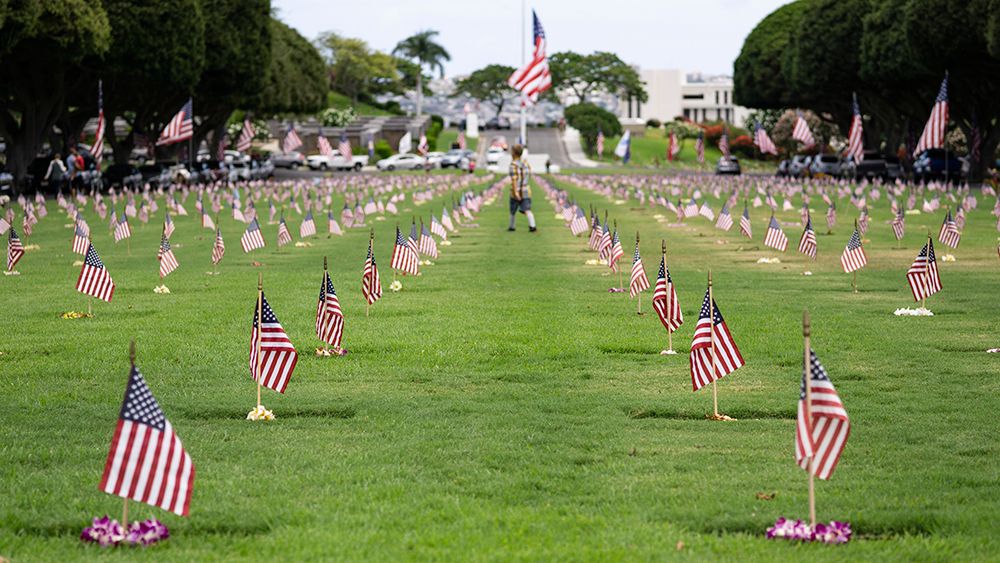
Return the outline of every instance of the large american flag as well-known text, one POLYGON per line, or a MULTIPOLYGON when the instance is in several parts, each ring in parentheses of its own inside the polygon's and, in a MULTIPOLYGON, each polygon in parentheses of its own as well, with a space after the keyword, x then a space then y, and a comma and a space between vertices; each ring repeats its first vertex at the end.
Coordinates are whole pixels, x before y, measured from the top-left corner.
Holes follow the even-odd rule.
POLYGON ((335 348, 340 348, 344 325, 344 317, 331 279, 328 271, 324 271, 323 281, 322 281, 317 305, 316 320, 316 332, 319 339, 335 348))
POLYGON ((927 149, 944 147, 945 136, 949 115, 948 84, 948 76, 946 72, 929 118, 914 151, 915 156, 927 149))
POLYGON ((279 220, 277 239, 278 239, 278 248, 292 242, 292 238, 287 226, 287 225, 282 213, 282 215, 279 220))
POLYGON ((841 257, 841 263, 845 273, 851 273, 863 267, 867 264, 867 258, 862 245, 859 231, 855 229, 841 257))
POLYGON ((740 218, 739 224, 740 232, 748 238, 752 239, 752 229, 748 211, 748 208, 745 204, 744 210, 740 218))
POLYGON ((99 487, 104 492, 156 506, 183 516, 188 516, 195 473, 194 464, 148 387, 138 368, 132 365, 122 405, 99 487))
POLYGON ((534 101, 538 99, 539 94, 551 88, 552 83, 551 76, 546 56, 546 35, 537 15, 533 10, 533 24, 534 48, 532 59, 524 66, 514 72, 508 79, 508 84, 514 89, 521 92, 523 96, 529 100, 534 101))
POLYGON ((416 251, 403 236, 398 227, 396 229, 397 233, 391 260, 390 267, 415 276, 419 271, 418 263, 419 259, 416 251))
POLYGON ((863 154, 863 121, 858 102, 856 92, 853 96, 852 107, 852 120, 848 136, 848 146, 845 157, 853 159, 856 163, 861 161, 863 154))
POLYGON ((814 259, 816 258, 817 248, 817 242, 815 233, 811 225, 811 217, 807 217, 806 223, 797 251, 814 259))
POLYGON ((252 122, 249 118, 244 119, 244 120, 240 135, 237 141, 236 147, 239 151, 243 152, 247 151, 251 148, 253 139, 256 133, 255 128, 252 122))
POLYGON ((778 153, 777 148, 759 121, 755 124, 754 143, 758 148, 761 153, 777 155, 778 153))
POLYGON ((346 133, 342 133, 339 140, 338 149, 342 158, 344 159, 347 165, 351 165, 353 157, 352 148, 347 136, 346 133))
POLYGON ((710 297, 707 289, 694 334, 690 351, 690 362, 692 382, 694 391, 731 373, 746 364, 718 308, 710 297), (713 368, 712 362, 713 332, 714 334, 714 348, 715 364, 713 368), (714 316, 710 319, 710 308, 714 316))
POLYGON ((212 252, 212 264, 217 265, 221 260, 225 253, 225 245, 221 233, 221 229, 216 229, 216 237, 212 252))
POLYGON ((932 241, 928 240, 907 272, 906 277, 915 301, 919 301, 940 291, 942 287, 937 267, 932 241))
POLYGON ((939 242, 954 249, 958 247, 961 239, 961 235, 953 218, 949 208, 939 231, 939 242))
POLYGON ((641 257, 640 258, 639 243, 637 239, 634 251, 630 280, 630 297, 634 297, 644 290, 649 288, 649 282, 645 272, 641 257))
POLYGON ((716 227, 720 229, 725 231, 729 231, 733 225, 733 221, 731 215, 729 211, 728 205, 724 204, 717 219, 716 223, 716 227))
POLYGON ((282 151, 288 153, 302 146, 302 141, 295 129, 294 124, 290 124, 287 132, 282 142, 282 151))
POLYGON ((661 262, 652 298, 652 305, 664 327, 670 332, 676 331, 683 323, 683 315, 679 303, 674 285, 668 269, 665 264, 665 257, 661 257, 661 262))
POLYGON ((21 241, 14 228, 10 228, 8 235, 8 244, 6 261, 7 271, 13 271, 13 270, 17 263, 23 256, 25 251, 21 241))
POLYGON ((782 252, 786 250, 788 241, 787 237, 783 232, 779 224, 772 214, 765 236, 764 245, 768 247, 774 248, 782 252))
POLYGON ((265 247, 265 242, 263 238, 257 218, 254 218, 247 227, 241 238, 241 243, 244 253, 248 253, 253 250, 265 247))
POLYGON ((377 301, 382 296, 382 290, 379 273, 373 252, 373 241, 370 239, 369 247, 367 257, 364 264, 362 280, 362 293, 369 305, 377 301))
POLYGON ((807 381, 804 373, 801 381, 797 415, 795 458, 799 466, 821 479, 827 480, 834 471, 850 433, 850 423, 846 412, 833 385, 815 353, 810 349, 810 375, 807 381))
POLYGON ((297 354, 291 342, 263 294, 261 292, 260 299, 263 310, 259 350, 257 344, 260 312, 255 303, 251 335, 249 365, 251 378, 264 387, 266 387, 283 394, 297 362, 297 354))
POLYGON ((92 244, 90 244, 75 288, 85 294, 110 302, 116 286, 92 244))
POLYGON ((171 120, 162 131, 160 136, 156 143, 156 146, 167 145, 188 140, 193 137, 193 113, 192 100, 190 99, 183 105, 181 109, 171 120))
POLYGON ((103 81, 99 80, 98 89, 98 116, 97 125, 95 133, 95 140, 91 148, 91 153, 99 170, 103 159, 103 155, 105 131, 106 125, 103 110, 103 81))
POLYGON ((809 147, 815 144, 815 139, 801 111, 798 111, 795 125, 792 134, 792 138, 801 142, 807 147, 809 147))
POLYGON ((161 279, 169 274, 178 267, 178 263, 169 244, 169 240, 165 232, 161 238, 161 243, 157 257, 160 263, 159 272, 161 279))

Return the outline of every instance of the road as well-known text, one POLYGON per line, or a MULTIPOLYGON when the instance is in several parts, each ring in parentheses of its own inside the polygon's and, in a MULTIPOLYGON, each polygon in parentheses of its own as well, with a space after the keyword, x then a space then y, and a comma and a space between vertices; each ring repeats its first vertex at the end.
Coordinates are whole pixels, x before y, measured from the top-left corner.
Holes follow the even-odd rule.
POLYGON ((529 151, 535 154, 547 153, 551 163, 564 168, 573 166, 573 164, 569 159, 563 143, 559 135, 559 130, 556 128, 529 128, 527 132, 529 151))

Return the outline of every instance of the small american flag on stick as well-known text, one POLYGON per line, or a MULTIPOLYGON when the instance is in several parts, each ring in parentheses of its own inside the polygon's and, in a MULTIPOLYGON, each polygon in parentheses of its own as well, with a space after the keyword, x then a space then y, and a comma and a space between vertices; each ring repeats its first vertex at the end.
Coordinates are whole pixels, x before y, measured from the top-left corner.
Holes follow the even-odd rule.
MULTIPOLYGON (((291 342, 260 289, 252 323, 249 365, 251 378, 260 385, 283 394, 297 363, 297 354, 291 342)), ((260 402, 258 389, 258 406, 260 402)))
POLYGON ((368 306, 378 301, 382 294, 382 290, 379 273, 373 251, 373 242, 374 232, 371 232, 367 257, 364 264, 362 280, 362 293, 365 298, 368 306))
POLYGON ((769 225, 765 235, 764 245, 778 250, 782 252, 786 251, 788 240, 773 214, 770 219, 769 225))
POLYGON ((665 263, 665 252, 661 257, 661 262, 652 298, 652 305, 664 327, 671 333, 677 330, 683 323, 683 316, 672 279, 665 263))
MULTIPOLYGON (((344 317, 331 279, 328 271, 325 266, 317 306, 316 321, 316 331, 318 338, 335 349, 340 349, 344 325, 344 317)), ((324 258, 324 267, 326 264, 326 258, 324 258)))
POLYGON ((250 223, 241 238, 241 243, 244 253, 248 253, 253 250, 266 247, 257 218, 254 218, 250 223))
MULTIPOLYGON (((803 370, 797 413, 795 456, 796 463, 811 475, 825 480, 829 478, 836 467, 850 432, 850 423, 845 409, 826 371, 809 345, 809 331, 808 316, 806 316, 804 326, 808 361, 803 370)), ((810 494, 810 508, 814 520, 814 499, 810 494)))
POLYGON ((841 257, 841 263, 845 273, 852 273, 864 267, 867 263, 867 258, 862 245, 858 229, 856 227, 841 257))
POLYGON ((419 259, 415 250, 403 236, 397 225, 396 230, 396 237, 390 265, 392 269, 401 271, 407 274, 416 275, 419 271, 418 263, 419 259))
POLYGON ((110 275, 93 246, 89 244, 86 256, 76 286, 77 290, 85 294, 110 302, 113 296, 115 285, 110 275))
POLYGON ((952 216, 951 210, 949 208, 944 219, 941 227, 939 231, 939 242, 954 249, 958 247, 961 239, 961 234, 958 230, 957 225, 952 216))
POLYGON ((746 364, 712 296, 712 288, 710 280, 707 289, 694 334, 690 351, 690 362, 692 381, 694 391, 731 373, 746 364))
POLYGON ((639 245, 639 236, 637 232, 630 279, 630 297, 634 298, 641 292, 649 288, 649 282, 645 272, 640 254, 639 245))
POLYGON ((915 301, 921 301, 941 290, 942 286, 938 271, 933 245, 929 235, 928 240, 907 272, 906 276, 915 301))
POLYGON ((23 257, 25 251, 21 241, 16 232, 15 229, 11 228, 8 234, 8 242, 6 266, 8 272, 14 271, 14 269, 19 260, 23 257))

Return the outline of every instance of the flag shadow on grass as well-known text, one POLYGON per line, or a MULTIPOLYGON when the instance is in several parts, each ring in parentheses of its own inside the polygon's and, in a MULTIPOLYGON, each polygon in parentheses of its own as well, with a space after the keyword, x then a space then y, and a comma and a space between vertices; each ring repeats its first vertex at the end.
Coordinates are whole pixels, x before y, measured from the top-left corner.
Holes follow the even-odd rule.
MULTIPOLYGON (((666 408, 653 408, 627 407, 623 410, 629 419, 646 419, 650 418, 659 419, 686 420, 706 420, 706 413, 705 409, 689 410, 682 410, 666 408)), ((796 413, 793 409, 778 410, 727 408, 725 413, 738 420, 770 419, 783 420, 796 420, 796 413)))
MULTIPOLYGON (((332 406, 304 406, 282 405, 280 409, 276 409, 278 420, 292 418, 326 418, 349 419, 356 415, 355 408, 347 406, 342 407, 332 406)), ((247 408, 213 408, 191 408, 182 410, 180 418, 195 420, 236 420, 245 418, 247 408)))

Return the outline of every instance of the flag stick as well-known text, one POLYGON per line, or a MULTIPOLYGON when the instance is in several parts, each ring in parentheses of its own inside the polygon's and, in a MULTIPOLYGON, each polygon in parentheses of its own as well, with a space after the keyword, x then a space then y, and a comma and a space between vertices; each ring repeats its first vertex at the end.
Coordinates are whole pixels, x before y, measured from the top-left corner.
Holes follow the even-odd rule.
MULTIPOLYGON (((804 415, 807 432, 806 440, 812 441, 811 393, 810 388, 810 336, 811 330, 809 314, 807 308, 803 314, 804 360, 805 396, 804 415)), ((814 456, 808 457, 808 493, 809 503, 810 525, 815 527, 816 523, 815 498, 814 473, 814 456)))
MULTIPOLYGON (((373 227, 370 231, 369 253, 371 254, 373 249, 374 229, 373 227)), ((366 296, 366 319, 369 315, 369 311, 371 303, 366 296)))
MULTIPOLYGON (((123 508, 121 526, 127 530, 128 526, 128 497, 123 498, 123 508)), ((134 339, 130 342, 129 353, 131 369, 135 369, 136 346, 134 339)))
MULTIPOLYGON (((668 353, 673 353, 672 344, 672 332, 669 327, 667 327, 668 333, 668 353)), ((661 251, 662 259, 665 265, 665 256, 666 248, 665 239, 661 239, 661 251)), ((667 296, 669 303, 670 296, 667 296)))
POLYGON ((716 376, 716 357, 715 342, 714 319, 714 299, 713 295, 711 270, 709 268, 708 276, 708 280, 710 313, 709 317, 710 339, 710 349, 711 367, 713 379, 712 383, 713 393, 713 419, 720 419, 718 408, 716 376))
POLYGON ((263 326, 262 317, 262 272, 258 272, 258 289, 257 312, 256 318, 258 326, 256 342, 255 341, 256 355, 256 366, 255 374, 257 381, 257 407, 261 407, 261 376, 260 372, 261 368, 261 339, 263 326))
MULTIPOLYGON (((852 275, 852 284, 853 292, 858 294, 857 277, 857 269, 855 269, 852 275)), ((858 229, 858 222, 855 218, 855 231, 859 230, 858 229)), ((859 237, 860 239, 860 232, 859 237)))
POLYGON ((925 262, 925 288, 924 295, 921 302, 921 308, 926 309, 926 293, 930 286, 929 267, 931 240, 931 234, 929 229, 928 231, 928 244, 927 246, 928 250, 925 262))
MULTIPOLYGON (((641 309, 641 296, 638 292, 636 295, 637 305, 637 314, 640 315, 642 314, 641 309)), ((638 230, 636 233, 636 248, 639 249, 640 238, 638 230)), ((630 284, 631 286, 631 281, 630 284)))

